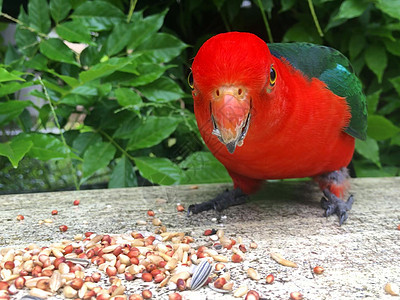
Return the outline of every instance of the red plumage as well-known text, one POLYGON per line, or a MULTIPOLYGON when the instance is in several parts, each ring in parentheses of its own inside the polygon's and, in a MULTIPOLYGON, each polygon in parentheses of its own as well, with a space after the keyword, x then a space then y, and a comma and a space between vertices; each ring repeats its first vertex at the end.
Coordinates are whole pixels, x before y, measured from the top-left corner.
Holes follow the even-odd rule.
POLYGON ((339 197, 349 188, 346 182, 336 187, 326 183, 319 175, 341 169, 349 164, 353 155, 355 139, 343 131, 349 123, 351 116, 349 107, 345 99, 336 95, 328 89, 325 83, 315 78, 310 80, 286 61, 277 58, 271 54, 266 43, 252 34, 233 32, 216 36, 208 40, 200 49, 193 62, 192 69, 194 84, 193 94, 195 114, 200 132, 206 144, 215 157, 226 167, 233 180, 235 187, 239 187, 246 193, 251 193, 257 190, 262 180, 271 179, 314 177, 320 184, 321 188, 328 188, 339 197), (236 145, 233 154, 229 152, 225 144, 233 139, 235 129, 240 135, 248 124, 248 129, 243 140, 236 145), (222 138, 212 133, 216 125, 221 132, 222 138), (271 66, 276 73, 276 81, 272 84, 271 66), (220 93, 226 90, 230 92, 222 98, 220 93), (231 101, 229 97, 233 94, 236 101, 231 101))

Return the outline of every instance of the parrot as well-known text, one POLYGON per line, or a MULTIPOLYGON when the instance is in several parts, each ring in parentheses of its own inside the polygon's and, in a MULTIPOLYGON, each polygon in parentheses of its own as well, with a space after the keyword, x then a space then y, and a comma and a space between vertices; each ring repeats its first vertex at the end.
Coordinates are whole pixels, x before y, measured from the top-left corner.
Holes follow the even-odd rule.
POLYGON ((192 62, 188 83, 192 91, 195 116, 201 137, 212 154, 223 164, 233 181, 233 189, 224 191, 213 199, 202 203, 189 205, 188 214, 195 214, 212 209, 221 211, 231 206, 245 203, 250 195, 259 190, 264 180, 272 180, 310 177, 317 182, 322 192, 321 205, 326 217, 337 214, 340 226, 346 221, 354 200, 353 194, 344 199, 350 188, 348 167, 352 159, 355 147, 355 139, 365 140, 367 133, 367 106, 360 79, 356 75, 348 59, 339 51, 327 46, 303 42, 283 43, 267 43, 254 34, 245 32, 225 32, 211 37, 200 47, 192 62))

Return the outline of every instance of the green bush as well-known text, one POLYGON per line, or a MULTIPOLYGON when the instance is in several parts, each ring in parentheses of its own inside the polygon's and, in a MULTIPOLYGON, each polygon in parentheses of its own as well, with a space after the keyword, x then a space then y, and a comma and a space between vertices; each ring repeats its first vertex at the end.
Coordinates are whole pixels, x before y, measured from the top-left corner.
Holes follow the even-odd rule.
MULTIPOLYGON (((156 184, 174 184, 230 181, 223 167, 207 152, 199 136, 192 109, 192 101, 186 81, 191 59, 204 40, 214 34, 228 30, 251 31, 268 41, 303 41, 324 44, 338 49, 348 56, 361 79, 367 96, 369 116, 367 142, 357 141, 354 163, 358 176, 399 176, 400 160, 400 129, 397 125, 400 120, 400 39, 400 1, 384 0, 315 0, 311 1, 281 0, 255 0, 171 1, 133 1, 31 0, 26 13, 22 8, 17 21, 16 46, 5 47, 4 62, 0 67, 0 129, 17 128, 22 132, 0 143, 0 155, 7 157, 16 168, 23 157, 63 161, 75 179, 76 188, 105 168, 110 168, 109 187, 137 186, 137 174, 156 184), (88 44, 79 55, 65 45, 64 41, 88 44), (24 95, 25 88, 37 86, 29 95, 42 99, 43 105, 35 104, 24 95), (32 124, 27 108, 38 110, 39 118, 32 124), (22 100, 14 100, 17 92, 22 100)), ((13 18, 3 13, 3 17, 13 18)))
POLYGON ((167 10, 143 17, 143 11, 134 12, 134 2, 126 15, 119 7, 104 1, 75 1, 53 0, 34 0, 29 2, 27 13, 22 7, 17 21, 16 47, 9 46, 5 54, 5 63, 0 66, 0 127, 16 125, 22 132, 0 145, 0 155, 7 156, 15 168, 24 156, 41 160, 66 160, 77 188, 105 166, 111 169, 109 187, 137 186, 136 167, 142 176, 153 183, 162 184, 225 181, 229 178, 221 165, 208 153, 200 151, 204 149, 199 139, 193 113, 184 107, 183 98, 191 98, 181 88, 170 70, 178 66, 172 62, 188 46, 170 33, 160 32, 167 10), (45 105, 39 106, 28 100, 13 100, 16 92, 24 99, 24 88, 37 86, 29 95, 42 99, 45 105), (75 53, 63 41, 88 44, 81 53, 75 53), (31 124, 27 107, 38 111, 39 117, 36 124, 31 124), (59 129, 53 134, 45 130, 54 128, 59 129), (218 176, 208 176, 213 169, 218 176))

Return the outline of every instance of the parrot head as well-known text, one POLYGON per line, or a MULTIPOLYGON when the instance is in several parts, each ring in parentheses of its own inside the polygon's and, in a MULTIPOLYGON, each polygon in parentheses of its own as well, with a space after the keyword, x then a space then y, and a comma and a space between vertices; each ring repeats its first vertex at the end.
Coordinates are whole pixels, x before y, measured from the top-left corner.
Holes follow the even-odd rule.
POLYGON ((189 84, 192 89, 196 118, 202 135, 213 134, 225 145, 231 155, 238 146, 242 146, 252 127, 252 120, 255 114, 254 107, 256 102, 266 98, 266 94, 270 93, 276 81, 276 72, 273 66, 273 60, 266 43, 255 35, 248 33, 230 32, 217 35, 209 39, 202 45, 193 61, 191 74, 189 76, 189 84))

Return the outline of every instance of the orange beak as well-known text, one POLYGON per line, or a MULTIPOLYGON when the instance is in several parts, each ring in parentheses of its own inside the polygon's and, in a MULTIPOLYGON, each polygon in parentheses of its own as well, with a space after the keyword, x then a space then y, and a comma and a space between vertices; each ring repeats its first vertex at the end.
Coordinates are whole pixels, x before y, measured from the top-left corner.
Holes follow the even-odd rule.
POLYGON ((211 114, 214 128, 212 133, 217 136, 222 143, 226 146, 228 151, 232 154, 235 150, 237 146, 243 146, 243 141, 247 133, 251 116, 250 111, 251 106, 249 97, 247 96, 247 92, 245 88, 234 86, 222 86, 215 90, 211 102, 211 114))

